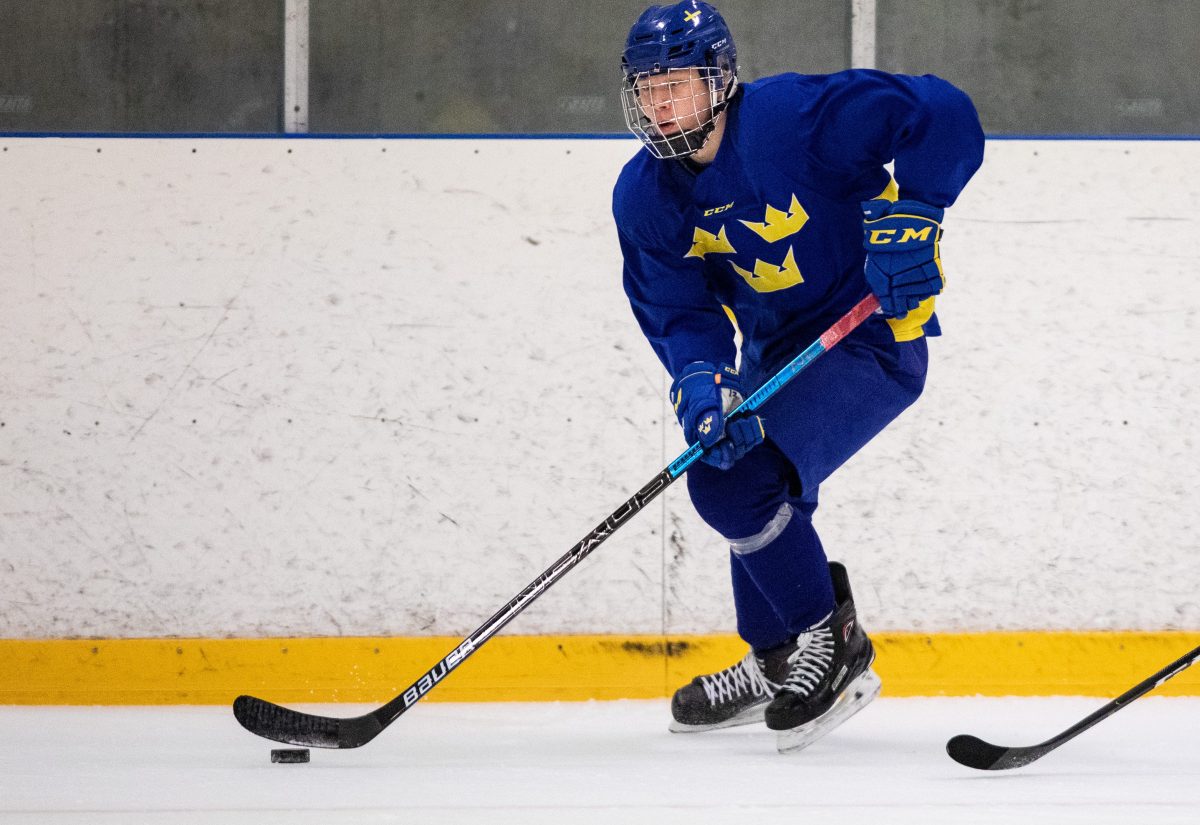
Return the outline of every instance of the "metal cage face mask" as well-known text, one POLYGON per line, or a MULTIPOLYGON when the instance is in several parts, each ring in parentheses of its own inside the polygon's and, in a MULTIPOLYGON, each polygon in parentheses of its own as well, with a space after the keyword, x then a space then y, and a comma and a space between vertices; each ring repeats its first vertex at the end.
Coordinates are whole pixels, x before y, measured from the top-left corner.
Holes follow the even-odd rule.
POLYGON ((622 90, 623 111, 627 127, 646 145, 655 157, 666 159, 686 157, 698 151, 711 133, 716 117, 723 108, 728 97, 727 78, 732 79, 719 67, 700 66, 689 68, 674 68, 658 73, 644 72, 626 75, 622 90))

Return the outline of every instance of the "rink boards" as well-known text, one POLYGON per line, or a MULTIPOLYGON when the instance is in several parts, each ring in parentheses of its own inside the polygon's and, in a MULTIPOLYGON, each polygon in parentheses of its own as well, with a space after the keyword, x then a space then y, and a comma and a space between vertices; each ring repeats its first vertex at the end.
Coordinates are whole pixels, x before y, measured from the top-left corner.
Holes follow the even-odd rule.
MULTIPOLYGON (((0 138, 7 201, 0 211, 0 342, 6 355, 0 389, 0 702, 218 702, 256 688, 282 700, 377 700, 399 692, 681 450, 661 368, 635 328, 623 295, 608 198, 616 172, 637 147, 632 140, 0 138)), ((848 564, 862 618, 876 641, 888 694, 1112 693, 1198 643, 1200 562, 1192 506, 1200 471, 1192 424, 1200 415, 1194 235, 1200 203, 1200 141, 989 141, 984 169, 948 215, 943 255, 949 280, 925 398, 824 486, 816 520, 829 555, 848 564)), ((699 522, 678 484, 528 610, 501 635, 430 695, 430 700, 652 697, 736 657, 725 544, 699 522)), ((1194 676, 1183 674, 1168 689, 1195 693, 1194 676)))
MULTIPOLYGON (((234 640, 167 639, 0 641, 0 704, 224 704, 243 692, 282 702, 384 702, 399 694, 459 643, 459 638, 424 638, 349 638, 234 640)), ((1200 642, 1200 633, 1056 633, 935 634, 875 633, 876 663, 887 696, 960 696, 1117 695, 1200 642)), ((428 701, 564 701, 656 698, 667 696, 696 675, 721 669, 744 655, 744 644, 734 636, 653 637, 587 636, 552 637, 497 636, 428 694, 428 701)), ((1200 696, 1200 671, 1187 671, 1157 690, 1160 695, 1200 696)))

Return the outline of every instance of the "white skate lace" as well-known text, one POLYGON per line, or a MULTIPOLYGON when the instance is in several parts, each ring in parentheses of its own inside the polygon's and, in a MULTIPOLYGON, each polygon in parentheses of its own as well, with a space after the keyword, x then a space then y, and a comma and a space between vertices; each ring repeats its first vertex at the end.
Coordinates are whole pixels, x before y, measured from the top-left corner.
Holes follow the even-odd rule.
POLYGON ((805 696, 811 693, 830 668, 834 653, 834 638, 830 628, 825 626, 799 636, 797 640, 798 648, 789 658, 791 665, 790 670, 781 688, 801 696, 805 696))
POLYGON ((779 687, 766 678, 752 650, 738 663, 717 673, 701 677, 701 683, 711 706, 732 700, 748 691, 757 696, 773 696, 779 687))

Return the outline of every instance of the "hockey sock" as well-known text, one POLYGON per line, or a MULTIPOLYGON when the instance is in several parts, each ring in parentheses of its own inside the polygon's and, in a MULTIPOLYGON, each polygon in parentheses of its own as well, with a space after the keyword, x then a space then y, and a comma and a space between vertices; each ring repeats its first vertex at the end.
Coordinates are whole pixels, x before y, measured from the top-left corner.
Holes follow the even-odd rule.
MULTIPOLYGON (((819 623, 834 610, 835 600, 825 552, 808 515, 790 507, 790 517, 782 531, 763 546, 757 546, 757 542, 733 542, 733 552, 751 581, 791 638, 819 623)), ((777 626, 772 627, 761 604, 747 597, 745 622, 757 629, 750 631, 756 637, 777 633, 777 626)), ((743 599, 736 598, 740 633, 743 620, 743 599)))
POLYGON ((730 552, 731 573, 737 621, 738 635, 756 651, 761 652, 778 646, 790 640, 792 635, 783 621, 754 582, 738 554, 730 552))

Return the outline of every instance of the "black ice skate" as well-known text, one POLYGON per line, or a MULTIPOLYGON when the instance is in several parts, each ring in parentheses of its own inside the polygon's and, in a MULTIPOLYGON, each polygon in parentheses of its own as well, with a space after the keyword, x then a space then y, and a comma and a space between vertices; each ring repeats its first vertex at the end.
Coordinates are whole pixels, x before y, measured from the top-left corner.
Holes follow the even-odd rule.
POLYGON ((668 728, 674 732, 696 732, 761 722, 764 709, 775 695, 789 669, 789 657, 797 648, 793 642, 761 653, 752 651, 736 664, 716 673, 697 677, 692 682, 676 691, 672 700, 672 713, 674 720, 668 728))
POLYGON ((871 669, 874 656, 872 644, 858 622, 846 571, 841 563, 831 562, 830 569, 833 580, 836 607, 830 619, 798 638, 796 651, 790 657, 790 668, 774 699, 765 710, 764 717, 768 728, 778 731, 777 748, 782 753, 798 751, 823 737, 867 705, 880 693, 880 681, 871 669))

